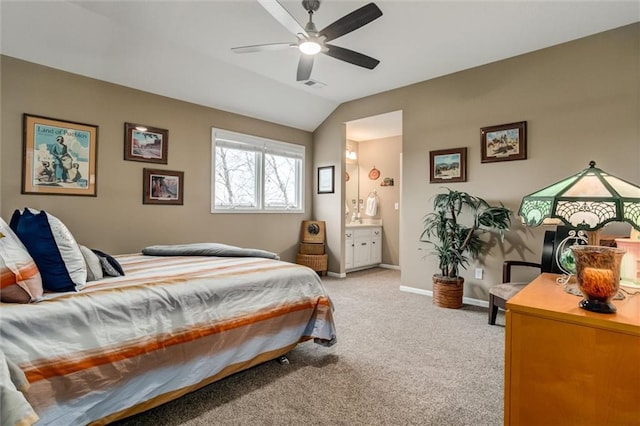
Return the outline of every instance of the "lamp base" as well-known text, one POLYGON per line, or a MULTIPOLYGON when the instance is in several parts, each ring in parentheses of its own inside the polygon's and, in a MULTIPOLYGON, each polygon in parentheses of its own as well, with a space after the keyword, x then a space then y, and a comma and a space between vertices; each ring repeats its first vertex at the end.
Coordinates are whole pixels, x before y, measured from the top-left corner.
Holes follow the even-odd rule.
POLYGON ((600 313, 608 313, 606 314, 616 313, 617 309, 613 303, 594 300, 583 299, 583 300, 579 302, 579 307, 588 311, 600 313))

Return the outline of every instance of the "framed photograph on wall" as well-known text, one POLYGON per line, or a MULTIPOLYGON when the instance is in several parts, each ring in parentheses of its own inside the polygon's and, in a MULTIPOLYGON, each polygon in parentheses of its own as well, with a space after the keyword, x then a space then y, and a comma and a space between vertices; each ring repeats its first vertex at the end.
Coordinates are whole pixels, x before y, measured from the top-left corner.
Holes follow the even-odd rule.
POLYGON ((481 128, 481 163, 504 161, 519 160, 523 160, 527 158, 526 130, 526 121, 481 128))
POLYGON ((448 149, 441 150, 430 151, 430 183, 464 182, 467 180, 466 175, 466 167, 467 147, 462 148, 448 149))
POLYGON ((23 153, 22 176, 22 194, 29 194, 97 196, 96 179, 98 126, 94 125, 32 115, 24 113, 23 118, 23 153))
POLYGON ((184 172, 180 171, 174 171, 155 169, 149 169, 145 168, 143 171, 143 204, 179 205, 183 205, 184 197, 184 172))
POLYGON ((125 123, 125 137, 124 160, 164 164, 168 164, 168 130, 142 125, 130 123, 125 123))
POLYGON ((335 166, 327 166, 323 167, 318 167, 318 185, 317 194, 334 193, 335 189, 334 176, 335 166))

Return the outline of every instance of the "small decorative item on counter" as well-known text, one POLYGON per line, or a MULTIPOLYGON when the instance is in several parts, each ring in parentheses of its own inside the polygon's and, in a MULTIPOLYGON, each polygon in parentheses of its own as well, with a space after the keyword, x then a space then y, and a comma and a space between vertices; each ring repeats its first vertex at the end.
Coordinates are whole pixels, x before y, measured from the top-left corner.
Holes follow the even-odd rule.
POLYGON ((621 260, 626 251, 618 248, 587 245, 574 245, 571 249, 575 258, 578 287, 585 297, 578 305, 582 308, 589 311, 603 313, 616 313, 616 308, 611 301, 618 292, 620 284, 620 272, 621 260))

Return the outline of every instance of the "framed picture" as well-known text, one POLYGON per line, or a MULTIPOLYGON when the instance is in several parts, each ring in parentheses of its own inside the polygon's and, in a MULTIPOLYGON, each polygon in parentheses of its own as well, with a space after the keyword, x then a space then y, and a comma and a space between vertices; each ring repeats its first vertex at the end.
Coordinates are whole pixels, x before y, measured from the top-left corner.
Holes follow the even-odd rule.
POLYGON ((125 123, 125 137, 124 160, 137 161, 164 164, 168 164, 168 130, 153 127, 130 123, 125 123))
POLYGON ((97 196, 96 179, 98 126, 27 114, 23 115, 23 154, 22 177, 22 194, 97 196))
POLYGON ((334 176, 335 166, 327 166, 323 167, 318 167, 318 187, 317 194, 330 193, 334 193, 335 188, 334 181, 334 176))
POLYGON ((523 160, 527 158, 526 131, 526 121, 481 128, 481 163, 504 161, 519 160, 523 160))
POLYGON ((430 151, 430 183, 455 182, 464 182, 467 180, 466 175, 466 167, 467 147, 460 148, 430 151))
POLYGON ((143 204, 183 205, 184 195, 184 172, 143 168, 143 204))

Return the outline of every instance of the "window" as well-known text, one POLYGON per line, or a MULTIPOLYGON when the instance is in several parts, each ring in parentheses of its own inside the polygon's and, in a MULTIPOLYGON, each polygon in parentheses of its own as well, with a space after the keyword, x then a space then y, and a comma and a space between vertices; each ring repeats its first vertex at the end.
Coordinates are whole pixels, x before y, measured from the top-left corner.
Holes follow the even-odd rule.
POLYGON ((212 212, 303 212, 303 202, 305 147, 301 146, 214 128, 212 134, 212 212))

